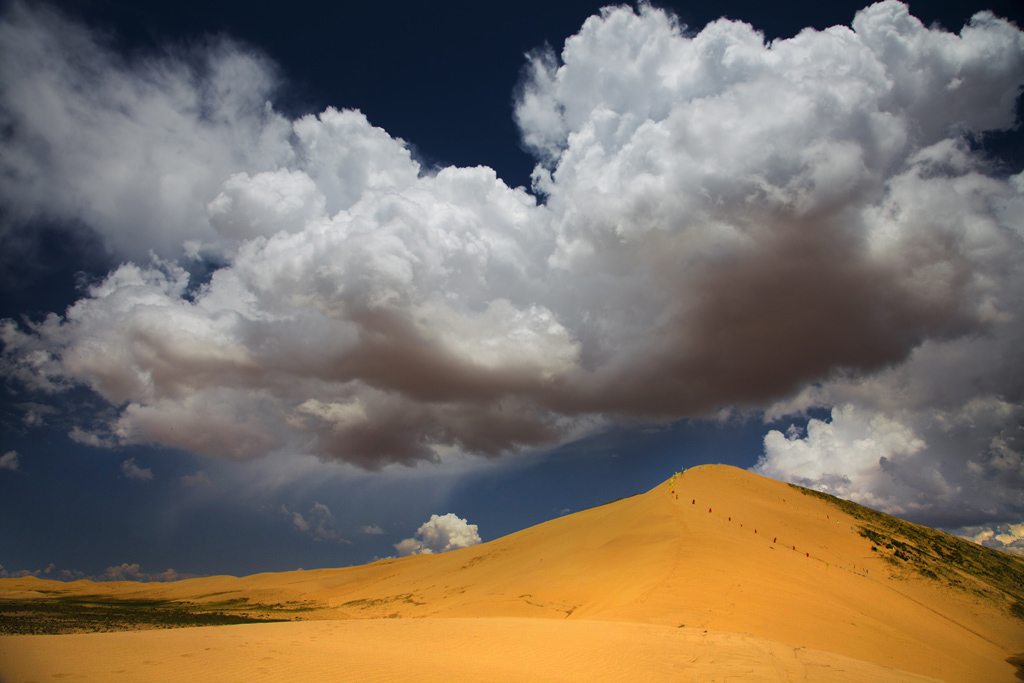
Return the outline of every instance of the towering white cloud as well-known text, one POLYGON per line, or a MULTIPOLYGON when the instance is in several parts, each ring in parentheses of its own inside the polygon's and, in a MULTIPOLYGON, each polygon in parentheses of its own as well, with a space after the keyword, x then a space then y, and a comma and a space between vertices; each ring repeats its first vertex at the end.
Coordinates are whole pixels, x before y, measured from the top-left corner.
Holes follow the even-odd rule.
POLYGON ((400 556, 416 554, 432 554, 472 546, 481 542, 477 525, 469 524, 466 519, 460 518, 453 513, 448 513, 444 515, 431 515, 430 519, 419 527, 414 537, 405 539, 394 545, 400 556))
POLYGON ((1019 195, 1013 184, 988 176, 985 163, 966 148, 969 137, 987 129, 1013 126, 1024 58, 1023 34, 1007 23, 982 13, 958 36, 925 28, 899 3, 885 2, 860 12, 851 28, 811 31, 767 45, 749 25, 720 19, 689 40, 661 11, 612 9, 590 18, 559 56, 537 56, 516 117, 545 162, 535 173, 536 188, 547 194, 559 242, 548 262, 570 273, 583 301, 573 325, 599 387, 594 406, 619 411, 690 413, 733 402, 758 403, 787 394, 842 367, 865 372, 902 360, 923 339, 959 335, 988 320, 999 276, 1012 269, 1021 235, 995 215, 994 206, 1019 195))
POLYGON ((82 443, 156 443, 238 460, 278 451, 306 452, 371 468, 436 459, 447 449, 489 455, 557 441, 608 418, 701 416, 732 404, 781 417, 834 406, 833 420, 809 424, 806 436, 769 434, 762 470, 780 477, 839 487, 880 505, 968 510, 994 518, 1024 511, 1011 489, 1020 475, 1022 232, 1024 175, 1006 178, 973 147, 980 135, 1013 127, 1024 74, 1024 32, 984 11, 957 34, 923 26, 903 4, 890 0, 864 9, 851 24, 766 43, 752 26, 722 19, 691 35, 658 8, 610 8, 589 19, 561 50, 532 53, 514 108, 524 141, 538 157, 533 193, 510 188, 487 167, 422 170, 404 145, 355 111, 334 109, 288 122, 268 104, 276 77, 266 58, 228 41, 208 43, 184 60, 173 49, 140 61, 125 60, 84 29, 44 9, 17 5, 0 26, 0 115, 10 133, 0 161, 8 178, 0 198, 17 221, 51 214, 92 228, 129 259, 66 311, 35 324, 7 321, 0 326, 4 374, 44 394, 85 384, 116 408, 117 416, 75 428, 82 443), (224 263, 206 283, 190 283, 183 259, 216 257, 224 263), (982 509, 983 481, 1000 490, 982 509))

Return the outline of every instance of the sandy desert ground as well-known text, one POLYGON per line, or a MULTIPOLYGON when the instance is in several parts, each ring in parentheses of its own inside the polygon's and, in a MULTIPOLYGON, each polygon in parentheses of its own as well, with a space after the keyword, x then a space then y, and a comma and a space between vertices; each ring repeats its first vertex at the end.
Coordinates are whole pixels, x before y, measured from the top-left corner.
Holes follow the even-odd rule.
POLYGON ((1015 660, 1024 650, 1024 561, 728 466, 704 466, 683 472, 646 493, 544 523, 488 543, 439 555, 415 556, 348 568, 195 579, 163 584, 50 582, 29 578, 0 580, 0 598, 11 600, 72 599, 173 601, 302 621, 127 632, 0 636, 0 677, 3 681, 114 680, 609 680, 1018 681, 1015 660))
POLYGON ((813 680, 850 682, 935 680, 841 656, 745 635, 632 623, 497 617, 481 618, 323 621, 59 636, 21 636, 20 651, 7 669, 11 680, 180 681, 196 680, 245 681, 359 680, 364 681, 620 681, 642 679, 660 681, 794 681, 813 680))

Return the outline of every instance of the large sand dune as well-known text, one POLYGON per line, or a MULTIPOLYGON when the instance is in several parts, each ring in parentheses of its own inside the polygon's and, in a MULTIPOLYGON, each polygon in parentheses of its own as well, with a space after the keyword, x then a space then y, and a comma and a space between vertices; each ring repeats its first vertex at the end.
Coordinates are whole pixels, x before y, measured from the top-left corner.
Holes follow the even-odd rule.
POLYGON ((67 675, 86 680, 335 680, 346 677, 359 680, 619 680, 645 677, 660 680, 882 680, 1013 681, 1016 669, 1008 660, 1024 650, 1024 621, 1020 617, 1024 561, 724 465, 690 469, 646 493, 551 521, 482 545, 438 555, 415 556, 349 568, 196 579, 163 584, 58 582, 23 579, 0 580, 0 597, 26 599, 99 595, 111 600, 133 599, 186 601, 315 621, 94 634, 0 637, 0 676, 6 681, 49 680, 67 675))

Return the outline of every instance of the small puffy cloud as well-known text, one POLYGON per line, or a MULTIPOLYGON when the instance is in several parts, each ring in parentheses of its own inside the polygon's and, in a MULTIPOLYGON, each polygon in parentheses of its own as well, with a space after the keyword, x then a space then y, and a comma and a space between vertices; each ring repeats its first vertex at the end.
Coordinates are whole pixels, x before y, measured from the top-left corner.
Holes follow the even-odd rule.
POLYGON ((367 525, 360 528, 360 532, 369 535, 384 535, 387 533, 380 526, 376 524, 367 525))
POLYGON ((56 409, 51 406, 35 402, 27 402, 18 406, 24 411, 22 419, 23 424, 27 427, 40 427, 45 425, 48 418, 58 413, 56 409))
POLYGON ((0 456, 0 470, 5 470, 16 471, 19 467, 19 456, 17 452, 13 450, 11 450, 0 456))
POLYGON ((134 457, 126 460, 121 463, 121 472, 125 478, 141 481, 151 481, 153 477, 152 469, 144 468, 136 465, 134 457))
POLYGON ((53 562, 43 569, 29 570, 21 570, 9 571, 0 564, 0 578, 18 578, 28 576, 33 576, 38 578, 65 581, 72 581, 87 578, 83 572, 76 570, 62 569, 58 569, 53 562))
POLYGON ((87 431, 76 425, 68 432, 68 436, 71 440, 82 444, 99 448, 109 448, 114 445, 114 441, 95 432, 87 431))
POLYGON ((168 568, 165 572, 155 573, 142 572, 139 563, 122 563, 121 565, 108 567, 96 580, 103 581, 128 581, 155 582, 174 581, 185 577, 181 576, 175 570, 168 568))
POLYGON ((336 529, 336 520, 327 505, 315 501, 305 515, 298 511, 290 510, 283 504, 279 509, 284 516, 290 519, 295 528, 307 534, 316 540, 334 540, 340 543, 349 543, 339 536, 336 529))
POLYGON ((291 519, 295 527, 301 531, 306 532, 310 531, 310 526, 303 515, 297 511, 290 511, 284 506, 282 506, 281 511, 285 516, 291 519))
POLYGON ((129 564, 124 562, 122 565, 108 567, 103 574, 107 579, 112 581, 121 580, 132 580, 140 574, 140 565, 136 563, 129 564))
POLYGON ((414 537, 405 539, 393 545, 400 556, 440 553, 481 543, 477 525, 469 524, 466 519, 459 518, 453 513, 442 515, 432 515, 429 521, 420 526, 414 537))

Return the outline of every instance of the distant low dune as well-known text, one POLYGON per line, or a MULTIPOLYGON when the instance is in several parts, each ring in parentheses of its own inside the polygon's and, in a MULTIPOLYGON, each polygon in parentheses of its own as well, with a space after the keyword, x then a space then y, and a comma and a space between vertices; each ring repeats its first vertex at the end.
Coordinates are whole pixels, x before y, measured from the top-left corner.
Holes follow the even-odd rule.
POLYGON ((439 555, 414 556, 349 568, 196 579, 160 584, 0 580, 0 624, 8 629, 74 631, 112 624, 121 628, 188 626, 174 629, 0 637, 0 679, 11 682, 75 677, 79 680, 397 680, 658 680, 983 681, 1016 681, 1015 657, 1024 652, 1024 561, 842 501, 725 466, 703 466, 678 474, 647 493, 551 521, 484 544, 439 555), (287 618, 291 622, 190 626, 287 618))

